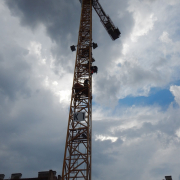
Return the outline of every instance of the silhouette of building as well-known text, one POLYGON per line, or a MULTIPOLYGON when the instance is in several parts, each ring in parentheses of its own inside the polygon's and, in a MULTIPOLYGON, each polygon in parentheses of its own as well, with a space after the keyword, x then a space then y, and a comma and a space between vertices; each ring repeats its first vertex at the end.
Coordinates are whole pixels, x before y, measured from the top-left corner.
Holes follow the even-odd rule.
POLYGON ((21 173, 17 173, 11 174, 11 178, 10 179, 8 178, 9 179, 4 179, 5 175, 4 174, 0 174, 0 180, 61 180, 61 176, 60 175, 56 176, 56 171, 50 170, 48 171, 46 171, 38 172, 38 177, 30 178, 22 178, 21 179, 22 175, 21 173))
POLYGON ((172 180, 172 177, 170 176, 165 176, 165 179, 168 180, 172 180))

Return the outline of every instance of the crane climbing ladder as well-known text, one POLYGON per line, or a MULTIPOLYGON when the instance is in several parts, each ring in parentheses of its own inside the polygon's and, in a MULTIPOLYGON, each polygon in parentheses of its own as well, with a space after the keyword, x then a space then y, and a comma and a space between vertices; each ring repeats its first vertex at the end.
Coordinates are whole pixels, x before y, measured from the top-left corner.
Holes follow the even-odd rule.
POLYGON ((66 141, 65 146, 63 166, 62 173, 62 180, 73 180, 78 179, 91 180, 91 166, 92 138, 92 77, 93 73, 97 73, 98 69, 97 66, 93 66, 94 59, 92 56, 92 48, 95 49, 98 45, 92 41, 92 6, 99 16, 105 28, 113 40, 117 39, 120 35, 120 31, 114 25, 110 19, 105 13, 98 1, 99 0, 81 0, 81 15, 79 31, 78 42, 77 46, 71 46, 71 50, 75 52, 75 47, 77 47, 76 59, 74 71, 74 76, 72 90, 67 131, 66 141))

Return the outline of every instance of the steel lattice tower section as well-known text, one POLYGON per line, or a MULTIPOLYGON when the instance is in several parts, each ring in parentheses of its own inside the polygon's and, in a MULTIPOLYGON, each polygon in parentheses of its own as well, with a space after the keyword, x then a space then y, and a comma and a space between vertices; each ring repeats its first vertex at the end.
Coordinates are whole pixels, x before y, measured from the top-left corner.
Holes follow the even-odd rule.
POLYGON ((72 93, 70 106, 69 119, 68 123, 66 141, 65 148, 63 165, 62 174, 62 180, 71 180, 78 179, 91 180, 91 150, 92 128, 92 76, 91 71, 92 61, 92 0, 82 0, 81 18, 80 23, 78 41, 76 59, 74 72, 74 76, 72 89, 72 93), (81 111, 84 117, 84 121, 77 121, 73 118, 79 113, 80 115, 81 111))

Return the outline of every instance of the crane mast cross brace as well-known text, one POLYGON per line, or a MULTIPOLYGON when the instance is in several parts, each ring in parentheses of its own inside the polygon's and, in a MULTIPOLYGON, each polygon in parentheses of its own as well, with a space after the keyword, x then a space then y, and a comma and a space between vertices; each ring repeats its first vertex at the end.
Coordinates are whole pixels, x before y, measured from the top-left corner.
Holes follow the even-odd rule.
MULTIPOLYGON (((98 46, 94 43, 92 43, 92 7, 94 7, 102 22, 105 28, 113 40, 117 39, 120 35, 120 31, 113 24, 109 17, 105 13, 98 1, 99 0, 81 0, 81 15, 79 31, 77 50, 76 55, 76 59, 74 71, 74 75, 69 113, 69 117, 67 131, 65 147, 63 164, 62 175, 62 180, 73 180, 78 179, 87 180, 91 180, 91 163, 92 141, 92 76, 95 71, 97 74, 97 67, 91 65, 95 61, 92 55, 92 47, 95 48, 98 46)), ((74 46, 70 48, 73 50, 76 47, 74 46)))

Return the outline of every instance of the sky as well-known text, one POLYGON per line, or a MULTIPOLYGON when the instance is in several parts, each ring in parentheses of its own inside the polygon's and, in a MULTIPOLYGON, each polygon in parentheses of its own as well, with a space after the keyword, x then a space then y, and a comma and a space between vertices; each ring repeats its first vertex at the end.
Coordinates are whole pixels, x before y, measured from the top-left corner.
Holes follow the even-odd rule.
MULTIPOLYGON (((180 94, 180 0, 99 0, 105 11, 111 18, 121 32, 121 37, 115 41, 112 41, 100 21, 95 11, 93 9, 93 41, 99 45, 92 53, 96 61, 94 65, 98 66, 98 73, 93 75, 93 110, 92 117, 93 121, 92 150, 92 179, 100 180, 119 179, 128 180, 132 179, 145 180, 160 180, 170 174, 174 180, 180 180, 180 94)), ((12 173, 22 173, 22 177, 37 177, 39 171, 55 170, 61 176, 65 143, 74 67, 76 53, 70 51, 70 46, 77 44, 79 26, 80 20, 81 6, 78 0, 0 0, 0 7, 0 121, 0 174, 5 174, 5 178, 9 178, 12 173)))

